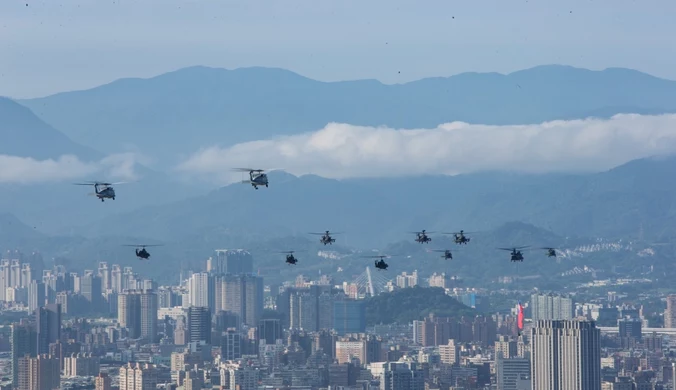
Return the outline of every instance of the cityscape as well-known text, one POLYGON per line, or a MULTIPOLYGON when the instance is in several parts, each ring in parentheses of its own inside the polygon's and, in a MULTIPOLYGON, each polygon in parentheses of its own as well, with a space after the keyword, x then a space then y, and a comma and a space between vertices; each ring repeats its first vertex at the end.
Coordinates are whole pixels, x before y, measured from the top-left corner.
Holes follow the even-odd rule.
POLYGON ((199 270, 181 272, 177 285, 160 285, 127 267, 100 262, 97 270, 70 272, 61 266, 46 270, 39 254, 26 255, 17 251, 5 253, 0 264, 0 281, 5 322, 0 331, 2 389, 154 389, 158 388, 291 389, 343 388, 348 389, 540 389, 544 388, 617 389, 672 389, 676 371, 671 341, 676 331, 676 295, 667 297, 663 328, 652 325, 640 307, 621 305, 616 293, 586 303, 567 295, 534 292, 506 313, 491 313, 489 290, 456 287, 460 280, 441 273, 424 278, 415 271, 387 280, 367 267, 364 280, 336 285, 327 274, 312 280, 302 275, 283 284, 269 285, 254 272, 255 261, 249 252, 242 250, 215 250, 199 270), (427 316, 407 323, 367 323, 367 302, 380 296, 437 290, 460 306, 477 310, 477 315, 436 315, 432 306, 427 316))
POLYGON ((541 1, 269 0, 0 0, 0 390, 676 390, 676 51, 674 47, 676 3, 672 1, 541 1))

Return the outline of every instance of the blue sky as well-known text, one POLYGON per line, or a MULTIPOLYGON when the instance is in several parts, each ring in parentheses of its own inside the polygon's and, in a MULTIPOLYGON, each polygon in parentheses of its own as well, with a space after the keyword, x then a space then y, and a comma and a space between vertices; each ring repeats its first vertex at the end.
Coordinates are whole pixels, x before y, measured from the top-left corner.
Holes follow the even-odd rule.
POLYGON ((250 66, 266 66, 287 68, 309 77, 325 81, 372 78, 388 83, 404 82, 430 76, 447 76, 468 71, 495 71, 504 73, 543 64, 557 63, 589 68, 627 67, 676 80, 676 25, 671 18, 676 13, 676 2, 663 0, 645 2, 621 0, 567 0, 563 2, 498 0, 494 1, 308 0, 263 1, 155 0, 1 0, 0 8, 0 95, 19 98, 40 96, 62 91, 88 88, 124 77, 148 77, 186 66, 201 65, 230 68, 250 66))

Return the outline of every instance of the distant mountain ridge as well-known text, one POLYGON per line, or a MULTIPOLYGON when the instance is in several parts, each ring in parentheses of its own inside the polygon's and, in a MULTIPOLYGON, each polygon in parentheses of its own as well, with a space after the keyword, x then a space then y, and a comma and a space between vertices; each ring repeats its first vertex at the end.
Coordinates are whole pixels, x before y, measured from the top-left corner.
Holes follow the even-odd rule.
POLYGON ((311 231, 350 231, 344 239, 346 244, 363 248, 378 247, 400 239, 405 232, 423 229, 441 231, 486 230, 510 221, 523 221, 552 230, 561 235, 578 235, 590 237, 634 237, 641 228, 647 236, 660 237, 676 233, 673 219, 676 215, 676 184, 666 178, 669 172, 676 172, 676 157, 637 160, 603 173, 586 175, 568 175, 556 174, 534 175, 488 173, 454 176, 372 179, 331 180, 314 176, 291 179, 271 174, 271 187, 254 192, 251 187, 238 184, 227 186, 203 196, 165 205, 155 206, 109 218, 104 225, 89 226, 81 232, 86 235, 109 233, 141 234, 161 240, 181 240, 200 239, 235 243, 241 240, 305 234, 311 231))
POLYGON ((445 78, 429 78, 403 84, 387 85, 374 80, 331 82, 316 81, 282 69, 259 68, 219 69, 198 66, 182 69, 147 79, 122 79, 90 90, 62 93, 42 98, 20 101, 43 119, 66 132, 74 140, 107 152, 116 152, 135 146, 168 165, 203 147, 219 144, 224 145, 316 130, 331 122, 376 126, 385 125, 397 128, 427 128, 454 121, 487 124, 528 124, 560 119, 577 119, 592 116, 608 117, 620 113, 654 114, 676 112, 676 81, 660 79, 634 70, 614 68, 598 71, 553 65, 537 67, 504 75, 496 73, 465 73, 445 78))
POLYGON ((85 161, 97 160, 103 157, 102 153, 81 145, 73 141, 67 136, 39 118, 29 109, 10 99, 0 97, 0 154, 22 157, 30 157, 38 160, 51 159, 56 159, 64 155, 73 155, 85 161))

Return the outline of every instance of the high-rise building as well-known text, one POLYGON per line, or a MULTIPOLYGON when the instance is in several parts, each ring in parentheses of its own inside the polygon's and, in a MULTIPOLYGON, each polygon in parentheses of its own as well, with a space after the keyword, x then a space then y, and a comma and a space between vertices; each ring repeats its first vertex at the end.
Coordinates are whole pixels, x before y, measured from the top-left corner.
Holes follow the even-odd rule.
POLYGON ((342 299, 334 301, 334 325, 333 327, 338 334, 355 333, 360 333, 365 331, 366 325, 366 315, 365 302, 362 300, 342 299))
POLYGON ((95 275, 93 271, 89 270, 85 270, 85 275, 81 278, 80 287, 80 291, 82 295, 87 302, 90 306, 91 310, 101 310, 102 292, 102 285, 100 276, 95 275))
POLYGON ((384 369, 380 379, 380 390, 425 390, 424 371, 417 363, 395 363, 389 362, 384 365, 384 369))
POLYGON ((527 390, 531 389, 530 370, 530 360, 522 358, 507 358, 497 357, 495 362, 496 364, 496 368, 497 390, 527 390))
POLYGON ((676 328, 676 295, 671 294, 666 297, 666 303, 667 307, 664 313, 664 324, 665 328, 676 328))
POLYGON ((283 339, 281 323, 279 319, 264 319, 260 320, 258 328, 258 336, 259 340, 265 340, 266 344, 275 344, 277 339, 283 339))
POLYGON ((60 362, 59 358, 49 355, 43 354, 36 357, 25 356, 19 359, 18 363, 19 369, 19 373, 17 390, 50 390, 60 388, 60 362))
POLYGON ((61 327, 62 323, 61 312, 61 304, 49 304, 36 310, 37 349, 38 354, 49 354, 49 345, 61 339, 61 327))
POLYGON ((214 278, 208 273, 203 272, 199 273, 194 273, 190 278, 188 282, 188 288, 190 300, 190 306, 201 307, 207 307, 213 310, 215 306, 215 291, 214 278))
POLYGON ((27 355, 34 358, 37 354, 37 333, 35 329, 35 324, 24 321, 20 323, 15 323, 11 325, 11 345, 12 367, 12 379, 14 388, 18 387, 19 373, 19 359, 27 355))
POLYGON ((221 285, 216 289, 221 295, 221 305, 217 311, 221 310, 231 312, 239 316, 242 323, 252 326, 257 326, 263 311, 264 294, 263 278, 253 275, 235 275, 229 274, 222 276, 216 277, 216 283, 221 285))
POLYGON ((531 297, 530 308, 533 322, 541 320, 570 320, 573 318, 575 306, 573 300, 569 297, 551 294, 533 294, 531 297))
POLYGON ((203 341, 210 345, 211 341, 211 314, 208 307, 189 307, 187 315, 187 342, 198 342, 203 341))
POLYGON ((158 303, 157 294, 151 290, 144 291, 140 290, 128 290, 118 295, 118 321, 121 326, 128 329, 130 338, 143 338, 149 340, 151 343, 156 341, 157 336, 158 308, 158 303))
POLYGON ((28 306, 29 312, 33 312, 45 304, 45 287, 44 283, 34 280, 30 284, 28 291, 28 306))
POLYGON ((601 361, 600 330, 596 327, 594 322, 573 320, 539 320, 531 330, 531 381, 533 389, 564 390, 601 390, 601 361))
POLYGON ((214 255, 207 262, 207 272, 214 274, 248 274, 253 273, 253 257, 249 252, 241 249, 235 250, 220 249, 215 251, 214 255))
POLYGON ((127 365, 120 368, 119 373, 119 390, 156 390, 158 379, 158 374, 155 365, 136 363, 128 363, 127 365))
POLYGON ((495 353, 496 357, 500 356, 505 359, 509 359, 518 356, 517 341, 512 339, 508 336, 499 336, 499 340, 495 342, 495 353))
POLYGON ((112 390, 112 381, 108 374, 106 373, 99 373, 97 377, 95 379, 95 390, 112 390))

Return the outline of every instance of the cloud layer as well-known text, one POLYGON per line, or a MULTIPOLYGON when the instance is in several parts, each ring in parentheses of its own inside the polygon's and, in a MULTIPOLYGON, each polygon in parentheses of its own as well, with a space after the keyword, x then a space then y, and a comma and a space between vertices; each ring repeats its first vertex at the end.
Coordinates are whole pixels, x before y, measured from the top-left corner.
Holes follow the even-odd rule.
POLYGON ((201 150, 179 166, 179 170, 191 173, 211 175, 219 180, 231 182, 240 179, 239 175, 234 176, 228 172, 231 167, 280 168, 297 175, 310 173, 333 178, 394 176, 430 173, 455 174, 489 170, 504 170, 535 173, 552 172, 577 172, 606 170, 634 159, 676 152, 676 115, 645 116, 632 114, 619 114, 610 119, 592 119, 548 122, 536 125, 502 126, 475 125, 459 122, 447 123, 432 129, 419 129, 403 130, 384 127, 367 127, 333 123, 315 132, 267 140, 238 144, 228 148, 212 147, 201 150))
POLYGON ((135 155, 130 153, 110 155, 98 162, 84 162, 72 155, 64 155, 57 159, 37 160, 32 158, 4 155, 0 155, 0 183, 13 183, 26 184, 40 182, 53 182, 76 179, 99 180, 119 179, 126 180, 134 180, 138 177, 134 170, 137 159, 135 155))

